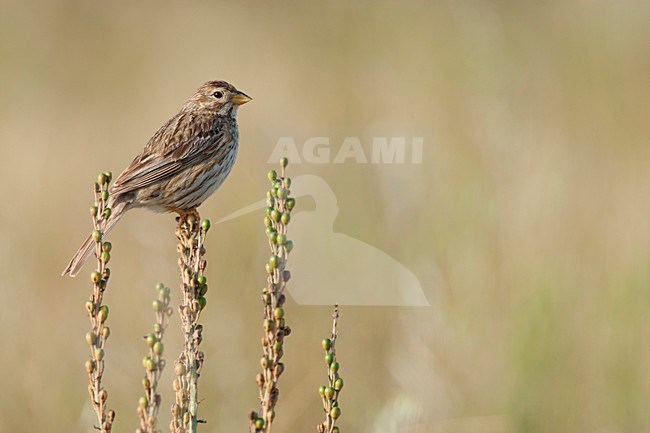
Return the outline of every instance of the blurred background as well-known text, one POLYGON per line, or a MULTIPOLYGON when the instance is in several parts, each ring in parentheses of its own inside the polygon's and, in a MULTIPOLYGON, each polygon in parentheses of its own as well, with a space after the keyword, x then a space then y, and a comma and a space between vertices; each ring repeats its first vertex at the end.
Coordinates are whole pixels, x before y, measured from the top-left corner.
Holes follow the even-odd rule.
MULTIPOLYGON (((643 1, 546 2, 482 1, 237 2, 195 1, 0 1, 0 349, 0 432, 91 432, 94 415, 88 403, 84 335, 89 326, 84 307, 90 288, 87 266, 76 280, 58 276, 91 227, 88 209, 92 203, 91 184, 100 170, 121 171, 202 82, 224 78, 255 98, 239 112, 241 143, 237 164, 223 187, 200 208, 203 217, 217 220, 264 197, 269 158, 280 136, 294 137, 298 147, 310 136, 330 137, 333 156, 346 136, 357 136, 368 155, 373 136, 420 136, 424 138, 421 164, 298 163, 290 165, 291 176, 317 175, 327 182, 336 196, 339 212, 332 228, 387 253, 417 277, 429 307, 342 306, 338 354, 346 384, 341 399, 343 432, 426 432, 481 433, 514 432, 650 432, 650 216, 650 122, 650 3, 643 1)), ((200 415, 209 421, 201 431, 222 432, 247 430, 247 411, 257 407, 255 376, 259 369, 261 314, 260 296, 267 248, 259 211, 215 226, 208 239, 208 308, 203 316, 206 365, 202 378, 200 415)), ((173 216, 134 211, 110 234, 114 247, 111 283, 105 299, 111 311, 105 382, 117 416, 115 431, 134 431, 145 345, 141 338, 152 326, 151 303, 158 280, 178 287, 173 216)), ((290 298, 286 317, 294 332, 287 343, 276 431, 312 432, 323 417, 317 389, 326 380, 320 341, 330 330, 330 305, 303 305, 290 298)), ((176 312, 166 339, 166 356, 171 363, 181 346, 176 312)), ((171 401, 171 371, 165 371, 160 426, 166 432, 171 401)), ((306 213, 318 205, 307 197, 297 207, 306 213)), ((295 241, 294 258, 311 247, 295 241)), ((350 275, 350 292, 363 275, 350 275)))

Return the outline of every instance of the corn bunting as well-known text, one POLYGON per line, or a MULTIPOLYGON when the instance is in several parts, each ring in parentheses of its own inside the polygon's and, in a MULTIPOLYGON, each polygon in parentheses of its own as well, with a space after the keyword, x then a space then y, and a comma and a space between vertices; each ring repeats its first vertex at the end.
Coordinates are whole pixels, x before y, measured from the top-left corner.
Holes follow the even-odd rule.
MULTIPOLYGON (((117 178, 109 188, 110 198, 109 203, 112 213, 101 229, 106 234, 129 209, 141 207, 158 212, 175 212, 181 214, 191 213, 221 185, 232 169, 237 153, 239 137, 236 116, 238 107, 252 99, 225 81, 210 81, 201 86, 191 98, 184 104, 179 113, 166 122, 152 137, 143 150, 117 178)), ((94 243, 90 235, 76 253, 61 275, 76 275, 93 250, 94 243)))

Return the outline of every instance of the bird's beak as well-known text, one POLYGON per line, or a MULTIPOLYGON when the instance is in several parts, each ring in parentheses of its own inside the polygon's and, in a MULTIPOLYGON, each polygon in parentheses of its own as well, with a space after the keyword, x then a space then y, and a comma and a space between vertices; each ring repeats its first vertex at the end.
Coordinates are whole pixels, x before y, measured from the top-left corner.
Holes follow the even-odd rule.
POLYGON ((244 93, 239 91, 231 98, 231 102, 235 105, 239 106, 244 104, 252 100, 253 99, 244 93))

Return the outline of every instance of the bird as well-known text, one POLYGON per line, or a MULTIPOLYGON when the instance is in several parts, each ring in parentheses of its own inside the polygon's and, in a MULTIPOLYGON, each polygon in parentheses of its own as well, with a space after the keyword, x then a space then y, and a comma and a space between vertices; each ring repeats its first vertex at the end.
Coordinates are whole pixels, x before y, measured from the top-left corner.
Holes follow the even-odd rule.
MULTIPOLYGON (((166 122, 151 138, 142 151, 115 180, 109 188, 109 206, 112 211, 108 219, 102 223, 101 230, 104 234, 108 233, 127 211, 136 208, 144 208, 157 212, 175 212, 182 216, 196 212, 196 208, 221 186, 233 167, 238 151, 239 133, 236 119, 238 107, 253 99, 226 81, 207 81, 187 100, 178 113, 166 122)), ((61 274, 75 277, 96 246, 90 234, 61 274)))

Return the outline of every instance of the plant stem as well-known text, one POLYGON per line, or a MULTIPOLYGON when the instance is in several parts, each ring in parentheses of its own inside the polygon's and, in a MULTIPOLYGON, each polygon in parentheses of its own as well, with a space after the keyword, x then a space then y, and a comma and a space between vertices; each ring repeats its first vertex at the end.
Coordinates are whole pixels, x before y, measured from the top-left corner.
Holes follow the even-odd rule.
POLYGON ((207 279, 203 274, 208 263, 202 258, 205 253, 203 245, 206 234, 210 226, 209 221, 205 220, 199 224, 199 214, 195 211, 177 217, 178 224, 176 233, 179 243, 177 248, 180 255, 179 266, 181 273, 181 281, 182 303, 179 308, 182 329, 184 340, 183 350, 176 361, 175 371, 178 377, 175 385, 176 395, 176 402, 172 407, 173 419, 170 428, 172 432, 181 432, 196 433, 198 425, 202 421, 198 419, 198 381, 203 363, 204 355, 198 348, 202 340, 203 327, 198 322, 201 310, 206 306, 207 279))

